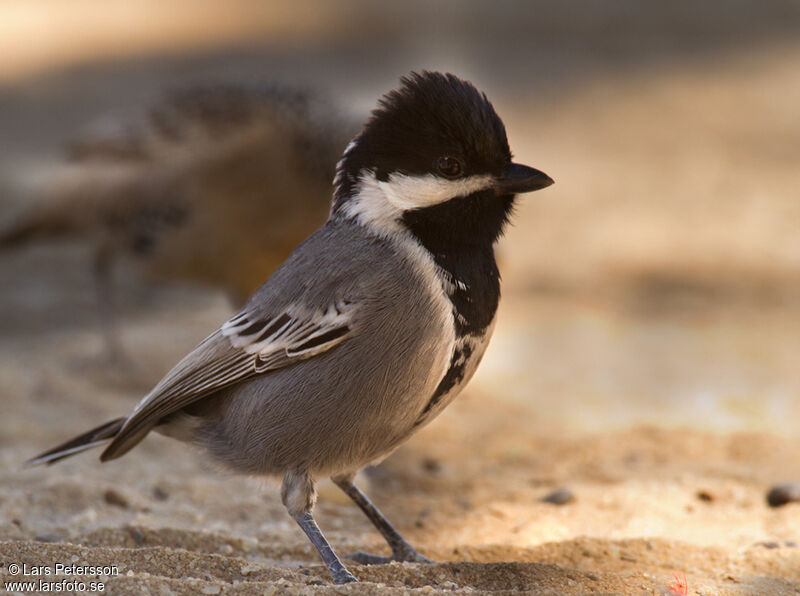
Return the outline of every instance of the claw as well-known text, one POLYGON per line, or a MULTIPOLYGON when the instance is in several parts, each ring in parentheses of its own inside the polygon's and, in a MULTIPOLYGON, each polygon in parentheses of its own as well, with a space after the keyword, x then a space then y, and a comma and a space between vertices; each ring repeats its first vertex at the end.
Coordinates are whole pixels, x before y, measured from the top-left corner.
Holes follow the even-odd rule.
POLYGON ((349 583, 358 582, 358 579, 345 569, 343 573, 337 573, 333 574, 333 577, 335 584, 345 584, 349 583))

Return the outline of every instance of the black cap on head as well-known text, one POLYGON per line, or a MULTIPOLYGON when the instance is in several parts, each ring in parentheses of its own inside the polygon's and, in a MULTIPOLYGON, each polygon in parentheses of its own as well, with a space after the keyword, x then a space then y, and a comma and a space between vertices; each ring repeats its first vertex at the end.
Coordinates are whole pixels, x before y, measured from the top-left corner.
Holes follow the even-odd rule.
POLYGON ((344 195, 349 195, 362 170, 373 171, 379 180, 385 180, 394 172, 413 175, 457 173, 460 177, 478 174, 502 175, 511 158, 504 125, 487 98, 470 83, 450 74, 424 71, 410 74, 401 79, 401 86, 383 96, 359 135, 344 156, 339 167, 338 182, 344 195), (442 157, 451 160, 443 162, 442 157))

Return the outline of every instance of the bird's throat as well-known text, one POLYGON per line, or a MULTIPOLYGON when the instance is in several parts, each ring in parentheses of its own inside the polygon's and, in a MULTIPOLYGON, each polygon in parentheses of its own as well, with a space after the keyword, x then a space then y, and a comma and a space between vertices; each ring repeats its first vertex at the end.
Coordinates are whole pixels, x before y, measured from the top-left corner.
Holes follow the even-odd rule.
POLYGON ((513 197, 498 197, 487 195, 458 198, 437 205, 404 213, 403 224, 431 254, 435 262, 449 279, 444 280, 450 285, 449 297, 454 307, 457 335, 481 335, 494 318, 500 295, 499 276, 494 253, 494 243, 501 234, 513 202, 513 197))

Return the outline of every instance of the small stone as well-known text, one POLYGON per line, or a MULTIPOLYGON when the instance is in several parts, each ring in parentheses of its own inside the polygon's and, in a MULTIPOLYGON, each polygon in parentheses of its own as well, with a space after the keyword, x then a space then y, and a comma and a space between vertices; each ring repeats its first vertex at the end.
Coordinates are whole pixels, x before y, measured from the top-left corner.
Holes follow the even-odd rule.
POLYGON ((261 566, 253 563, 249 563, 242 566, 240 570, 241 575, 246 576, 261 570, 261 566))
POLYGON ((423 470, 433 475, 437 475, 441 473, 443 469, 442 464, 437 460, 433 458, 429 457, 423 460, 421 465, 422 465, 423 470))
POLYGON ((46 533, 42 534, 38 534, 34 536, 34 540, 38 542, 49 543, 58 542, 61 538, 57 535, 52 533, 46 533))
POLYGON ((788 504, 788 503, 800 501, 800 485, 793 483, 783 483, 774 486, 770 489, 766 497, 768 505, 772 507, 779 507, 788 504))
POLYGON ((220 586, 211 584, 213 585, 208 585, 203 587, 202 589, 202 593, 205 594, 214 595, 218 594, 222 591, 221 590, 220 586))
POLYGON ((705 490, 699 490, 696 494, 697 499, 703 502, 713 502, 715 499, 711 493, 705 490))
POLYGON ((107 489, 104 493, 103 497, 106 503, 110 505, 119 507, 125 509, 129 509, 129 502, 127 498, 123 495, 114 489, 107 489))
POLYGON ((128 531, 135 544, 141 546, 145 541, 145 537, 141 530, 135 527, 129 527, 128 531))
POLYGON ((541 502, 557 505, 565 505, 575 500, 575 496, 570 489, 563 487, 555 490, 549 493, 540 499, 541 502))
MULTIPOLYGON (((258 547, 259 543, 255 538, 249 537, 242 537, 240 544, 240 548, 245 552, 251 552, 255 551, 258 547)), ((312 548, 309 544, 309 548, 312 548)))

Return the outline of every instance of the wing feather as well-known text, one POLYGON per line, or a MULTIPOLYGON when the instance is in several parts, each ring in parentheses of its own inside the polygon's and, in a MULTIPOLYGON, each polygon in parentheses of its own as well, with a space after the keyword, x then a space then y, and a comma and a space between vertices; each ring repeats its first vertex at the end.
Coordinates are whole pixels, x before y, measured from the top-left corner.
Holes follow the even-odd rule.
POLYGON ((231 318, 174 367, 138 405, 100 458, 104 461, 121 456, 141 440, 155 425, 168 416, 220 390, 251 377, 289 366, 327 351, 345 340, 352 334, 352 303, 338 301, 322 311, 292 305, 273 316, 265 317, 245 310, 231 318))

